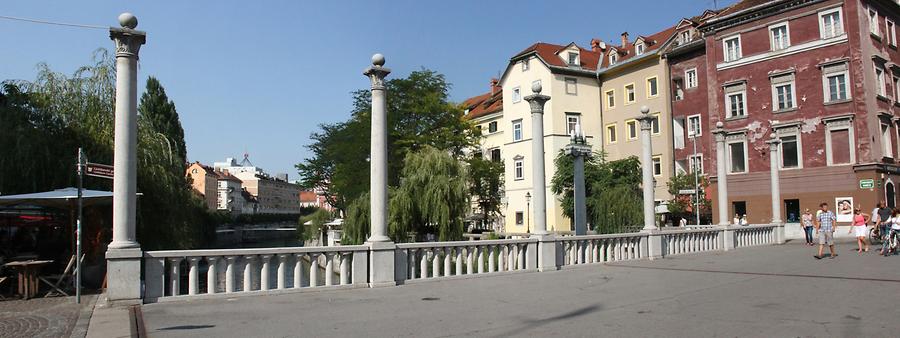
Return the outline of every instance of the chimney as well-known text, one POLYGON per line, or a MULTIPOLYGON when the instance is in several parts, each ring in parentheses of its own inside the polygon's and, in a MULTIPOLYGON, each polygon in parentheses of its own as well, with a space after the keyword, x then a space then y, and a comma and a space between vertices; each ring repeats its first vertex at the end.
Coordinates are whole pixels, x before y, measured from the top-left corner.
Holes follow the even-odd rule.
POLYGON ((623 32, 621 35, 621 48, 626 48, 626 47, 629 43, 628 36, 628 32, 623 32))
POLYGON ((499 80, 496 78, 492 78, 490 81, 491 95, 493 95, 501 91, 501 87, 499 85, 499 80))
POLYGON ((601 40, 597 38, 593 38, 590 43, 592 51, 597 52, 602 52, 601 43, 602 45, 602 40, 601 40))

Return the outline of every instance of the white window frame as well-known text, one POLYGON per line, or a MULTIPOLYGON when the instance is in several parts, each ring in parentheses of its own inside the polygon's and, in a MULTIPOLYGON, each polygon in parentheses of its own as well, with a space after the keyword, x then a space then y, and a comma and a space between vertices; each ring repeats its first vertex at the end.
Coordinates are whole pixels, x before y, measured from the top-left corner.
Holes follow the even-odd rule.
POLYGON ((896 157, 893 150, 893 137, 891 131, 891 123, 880 123, 880 128, 882 145, 883 157, 894 158, 896 157))
POLYGON ((615 91, 614 89, 611 89, 604 92, 604 96, 605 95, 604 99, 606 106, 608 109, 612 109, 616 107, 615 101, 615 91), (612 99, 612 104, 610 104, 610 99, 612 99))
POLYGON ((789 22, 785 21, 786 22, 782 22, 768 26, 769 37, 770 41, 770 49, 773 51, 782 50, 787 48, 791 46, 789 22), (780 45, 776 45, 775 36, 775 30, 784 27, 785 33, 784 39, 781 41, 780 45))
POLYGON ((636 55, 641 55, 644 53, 645 49, 645 44, 643 42, 635 44, 635 49, 636 55))
POLYGON ((612 51, 609 55, 609 64, 612 65, 616 64, 618 60, 617 53, 616 51, 612 51))
POLYGON ((660 135, 662 132, 661 119, 661 112, 657 112, 650 115, 654 118, 651 121, 651 135, 653 136, 660 135), (656 130, 654 132, 653 128, 654 124, 656 126, 656 130))
POLYGON ((885 98, 887 94, 886 90, 885 75, 885 71, 883 67, 879 67, 876 63, 874 66, 875 79, 877 87, 877 94, 885 98))
POLYGON ((662 176, 662 155, 653 155, 651 159, 651 167, 653 172, 653 176, 656 177, 662 176), (657 166, 659 169, 658 173, 657 171, 657 166))
POLYGON ((530 59, 526 58, 527 59, 522 60, 522 66, 521 70, 524 72, 529 70, 530 68, 530 59))
POLYGON ((732 119, 743 118, 748 116, 747 107, 747 102, 746 89, 744 90, 727 93, 725 95, 725 105, 727 114, 726 119, 732 119), (741 95, 742 99, 742 115, 734 115, 734 113, 731 109, 731 97, 736 95, 741 95))
POLYGON ((679 39, 681 44, 685 44, 691 41, 692 41, 692 35, 690 29, 682 31, 679 34, 679 39))
POLYGON ((524 138, 523 122, 522 119, 512 120, 512 134, 513 142, 517 142, 523 140, 524 138))
POLYGON ((524 180, 524 159, 515 159, 513 168, 514 170, 514 180, 518 181, 520 180, 524 180))
POLYGON ((703 161, 703 153, 699 153, 695 154, 690 154, 688 157, 688 166, 690 169, 690 173, 694 173, 695 166, 694 162, 698 168, 699 169, 698 174, 704 174, 703 161))
POLYGON ((571 135, 571 134, 575 127, 581 125, 581 115, 580 113, 572 112, 567 112, 566 114, 565 112, 566 132, 567 135, 571 135), (575 118, 574 119, 575 124, 570 127, 570 120, 571 118, 575 118))
POLYGON ((896 35, 896 29, 894 21, 890 20, 886 15, 885 17, 885 36, 887 41, 890 46, 897 46, 896 35))
POLYGON ((825 67, 823 67, 822 81, 823 87, 823 99, 824 103, 839 102, 843 102, 851 99, 852 95, 848 81, 849 81, 849 64, 845 64, 846 69, 839 71, 825 73, 825 67), (844 80, 843 85, 846 98, 839 98, 835 100, 831 100, 831 90, 829 80, 830 77, 834 77, 836 76, 843 76, 844 80))
POLYGON ((780 158, 778 159, 779 165, 779 170, 789 170, 802 169, 804 160, 803 157, 803 149, 802 145, 801 134, 798 127, 792 127, 793 130, 789 131, 777 132, 780 139, 787 137, 795 137, 797 145, 797 152, 798 166, 793 168, 786 168, 784 165, 784 150, 783 146, 784 142, 779 142, 778 147, 780 158))
POLYGON ((852 119, 842 119, 829 121, 825 121, 826 126, 825 131, 825 143, 826 161, 828 166, 835 166, 854 165, 856 162, 855 151, 855 136, 852 119), (850 163, 834 163, 833 144, 832 145, 831 131, 847 130, 848 136, 848 146, 850 163))
POLYGON ((522 97, 521 95, 521 91, 519 86, 515 86, 517 87, 512 88, 512 92, 511 96, 512 100, 513 103, 517 103, 521 101, 522 97))
POLYGON ((659 96, 659 83, 658 76, 654 75, 645 79, 646 91, 646 97, 649 98, 654 98, 659 96), (656 92, 654 95, 651 91, 651 80, 655 81, 656 87, 656 92))
POLYGON ((844 35, 845 33, 843 19, 842 7, 838 7, 833 9, 822 11, 818 13, 819 20, 820 38, 823 39, 828 39, 844 35), (831 31, 826 31, 824 17, 836 13, 837 13, 838 17, 839 29, 835 29, 834 23, 832 24, 831 31))
POLYGON ((876 36, 881 37, 881 33, 880 28, 878 24, 878 13, 875 9, 868 5, 867 10, 867 20, 869 28, 870 33, 876 36))
POLYGON ((687 131, 688 138, 692 138, 702 136, 702 114, 693 114, 695 115, 690 115, 686 117, 687 131), (692 118, 697 120, 697 129, 693 128, 693 124, 691 122, 692 118))
POLYGON ((897 76, 892 74, 892 86, 893 96, 895 103, 900 102, 900 77, 897 76))
POLYGON ((685 71, 685 87, 688 88, 694 88, 698 86, 699 78, 698 80, 697 69, 695 68, 690 68, 685 71), (691 79, 691 73, 693 76, 693 82, 691 79))
POLYGON ((723 48, 723 52, 724 62, 730 62, 738 60, 742 58, 741 38, 740 34, 727 37, 722 40, 723 48), (733 40, 737 42, 736 46, 735 55, 732 56, 728 48, 728 42, 733 40))
POLYGON ((577 78, 567 77, 565 79, 565 86, 566 94, 573 95, 577 95, 577 78))
POLYGON ((727 149, 726 151, 728 156, 727 160, 727 164, 728 174, 741 174, 749 172, 749 163, 748 159, 749 155, 747 147, 747 140, 745 139, 730 141, 726 143, 727 149), (732 167, 732 147, 730 145, 740 143, 743 145, 744 163, 744 171, 739 172, 735 172, 732 167))
POLYGON ((578 66, 580 65, 579 54, 578 52, 569 51, 568 53, 567 51, 567 60, 566 60, 568 65, 578 66))
POLYGON ((630 119, 625 121, 626 136, 627 140, 632 141, 638 139, 639 132, 640 132, 639 128, 640 128, 637 120, 635 119, 630 119), (633 137, 631 134, 631 126, 634 125, 634 129, 635 131, 633 137))
POLYGON ((630 84, 625 84, 623 87, 623 92, 624 104, 627 105, 634 104, 636 101, 637 96, 636 93, 636 87, 634 83, 628 83, 630 84), (629 93, 628 89, 629 85, 631 88, 632 100, 628 100, 629 93))
POLYGON ((613 144, 617 143, 618 139, 617 130, 617 124, 615 123, 610 123, 612 124, 608 124, 605 126, 606 136, 606 143, 609 144, 613 144))
POLYGON ((795 80, 785 82, 777 83, 771 83, 772 101, 772 111, 775 112, 791 110, 795 109, 797 107, 796 96, 796 89, 795 80), (778 99, 778 87, 790 86, 790 105, 783 108, 778 107, 780 103, 778 99))

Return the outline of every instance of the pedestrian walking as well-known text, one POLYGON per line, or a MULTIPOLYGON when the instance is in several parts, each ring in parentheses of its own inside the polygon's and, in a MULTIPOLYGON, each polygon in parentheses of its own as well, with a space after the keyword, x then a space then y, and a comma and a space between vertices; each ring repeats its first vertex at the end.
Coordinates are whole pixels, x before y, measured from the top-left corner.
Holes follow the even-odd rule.
POLYGON ((806 244, 810 246, 814 245, 813 236, 814 227, 813 220, 813 216, 811 213, 809 208, 807 208, 804 213, 801 217, 801 227, 805 234, 806 244))
POLYGON ((834 238, 833 240, 834 224, 836 221, 836 215, 828 209, 828 204, 823 202, 820 205, 821 212, 819 213, 815 223, 817 236, 819 241, 818 254, 814 256, 817 259, 822 259, 825 245, 828 245, 831 254, 830 258, 834 258, 838 256, 834 248, 834 238))
POLYGON ((879 208, 877 212, 879 219, 876 224, 876 228, 879 233, 879 237, 883 237, 887 235, 890 226, 889 221, 892 216, 892 209, 888 207, 885 201, 881 201, 879 204, 879 208))
POLYGON ((869 245, 865 238, 867 234, 867 229, 866 225, 870 216, 864 213, 863 214, 858 206, 854 211, 853 219, 851 228, 848 233, 854 233, 854 235, 857 239, 858 249, 858 253, 867 252, 869 251, 869 245))

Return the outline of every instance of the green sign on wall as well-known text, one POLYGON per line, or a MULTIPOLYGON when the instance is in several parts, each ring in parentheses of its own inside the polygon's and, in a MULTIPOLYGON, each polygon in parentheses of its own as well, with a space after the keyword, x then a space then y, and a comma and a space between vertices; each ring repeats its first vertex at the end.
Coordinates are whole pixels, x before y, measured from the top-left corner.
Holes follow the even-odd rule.
POLYGON ((874 188, 875 184, 874 180, 872 179, 862 179, 860 180, 859 181, 859 188, 862 189, 870 189, 874 188))

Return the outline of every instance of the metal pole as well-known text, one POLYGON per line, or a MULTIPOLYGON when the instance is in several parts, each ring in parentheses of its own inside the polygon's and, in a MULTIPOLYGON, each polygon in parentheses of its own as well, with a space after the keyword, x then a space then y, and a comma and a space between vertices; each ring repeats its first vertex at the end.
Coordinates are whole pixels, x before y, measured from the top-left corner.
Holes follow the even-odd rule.
MULTIPOLYGON (((694 172, 695 184, 695 195, 694 193, 695 201, 696 225, 700 226, 700 206, 699 208, 700 203, 699 184, 697 166, 694 162, 692 170, 694 172)), ((697 157, 696 138, 697 136, 695 131, 693 138, 692 136, 693 145, 694 161, 697 162, 697 157)))
POLYGON ((82 241, 81 235, 82 231, 83 183, 85 159, 82 148, 78 148, 77 165, 77 178, 78 182, 77 197, 77 212, 76 235, 76 253, 75 257, 76 263, 76 303, 81 304, 81 286, 82 274, 81 263, 82 241))

